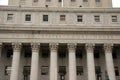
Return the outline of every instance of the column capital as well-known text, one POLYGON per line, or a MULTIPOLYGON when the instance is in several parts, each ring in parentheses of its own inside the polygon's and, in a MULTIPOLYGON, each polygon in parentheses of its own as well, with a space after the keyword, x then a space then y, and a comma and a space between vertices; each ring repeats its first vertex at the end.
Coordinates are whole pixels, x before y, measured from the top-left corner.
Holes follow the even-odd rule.
POLYGON ((31 43, 31 47, 33 51, 38 51, 40 46, 40 43, 31 43))
POLYGON ((57 50, 58 48, 58 43, 49 43, 49 46, 51 50, 57 50))
POLYGON ((21 48, 21 43, 12 43, 12 46, 14 50, 20 50, 21 48))
POLYGON ((68 48, 68 49, 72 50, 76 49, 76 45, 78 44, 75 43, 69 43, 67 44, 68 48))
POLYGON ((95 46, 96 45, 92 43, 89 43, 85 44, 85 47, 88 52, 93 52, 95 46))
POLYGON ((112 52, 113 44, 107 43, 109 44, 104 44, 104 48, 105 52, 108 52, 106 53, 110 52, 111 53, 112 52))

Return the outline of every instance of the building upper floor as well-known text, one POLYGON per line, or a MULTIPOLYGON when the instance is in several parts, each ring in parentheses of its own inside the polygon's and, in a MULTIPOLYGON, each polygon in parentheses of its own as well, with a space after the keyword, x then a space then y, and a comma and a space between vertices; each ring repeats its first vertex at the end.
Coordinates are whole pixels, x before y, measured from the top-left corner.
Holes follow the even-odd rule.
POLYGON ((70 8, 71 7, 85 7, 90 8, 95 7, 93 8, 97 7, 101 7, 105 8, 112 7, 112 0, 9 0, 9 5, 11 6, 15 6, 30 7, 47 7, 45 6, 50 7, 66 7, 70 8))
POLYGON ((24 7, 26 8, 20 7, 15 7, 7 6, 9 7, 1 6, 0 9, 0 26, 3 27, 7 26, 24 27, 42 27, 46 27, 53 28, 51 27, 63 28, 67 27, 68 28, 89 28, 87 27, 98 28, 116 28, 120 27, 120 9, 116 8, 117 9, 109 8, 32 8, 24 7))

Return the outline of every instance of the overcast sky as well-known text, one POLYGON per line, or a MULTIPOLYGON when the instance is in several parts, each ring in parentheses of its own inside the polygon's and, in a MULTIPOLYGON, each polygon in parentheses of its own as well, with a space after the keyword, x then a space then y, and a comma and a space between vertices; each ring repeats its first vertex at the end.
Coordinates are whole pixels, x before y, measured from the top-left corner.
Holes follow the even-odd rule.
MULTIPOLYGON (((120 7, 120 0, 113 0, 113 7, 120 7)), ((8 4, 8 0, 0 0, 0 5, 7 5, 8 4)))

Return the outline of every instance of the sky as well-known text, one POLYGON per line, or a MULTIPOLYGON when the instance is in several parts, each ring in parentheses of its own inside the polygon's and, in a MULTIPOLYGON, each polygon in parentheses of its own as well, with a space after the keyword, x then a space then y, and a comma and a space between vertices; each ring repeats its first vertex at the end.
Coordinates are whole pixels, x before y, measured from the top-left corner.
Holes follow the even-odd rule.
MULTIPOLYGON (((120 9, 120 0, 113 0, 113 7, 119 7, 120 9)), ((7 5, 8 4, 8 0, 0 0, 0 5, 7 5)))

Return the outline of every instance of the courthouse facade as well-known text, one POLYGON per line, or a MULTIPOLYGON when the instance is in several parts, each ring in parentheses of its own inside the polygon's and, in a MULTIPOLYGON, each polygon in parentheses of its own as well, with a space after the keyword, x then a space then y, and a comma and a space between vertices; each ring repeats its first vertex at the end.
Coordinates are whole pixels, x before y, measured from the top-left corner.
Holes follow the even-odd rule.
POLYGON ((120 8, 112 8, 112 0, 9 0, 9 6, 0 6, 0 80, 120 80, 120 8))

